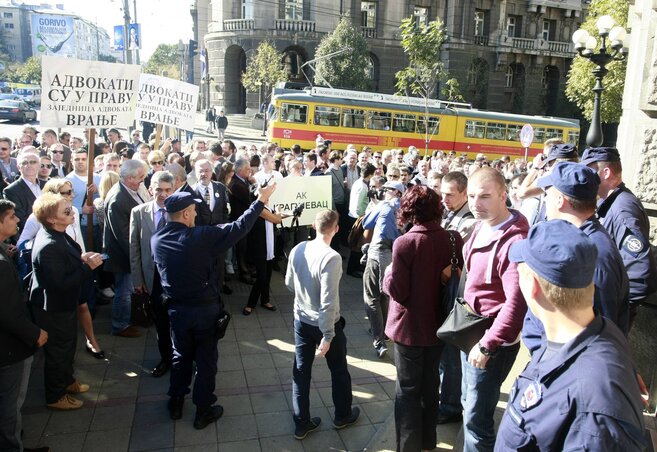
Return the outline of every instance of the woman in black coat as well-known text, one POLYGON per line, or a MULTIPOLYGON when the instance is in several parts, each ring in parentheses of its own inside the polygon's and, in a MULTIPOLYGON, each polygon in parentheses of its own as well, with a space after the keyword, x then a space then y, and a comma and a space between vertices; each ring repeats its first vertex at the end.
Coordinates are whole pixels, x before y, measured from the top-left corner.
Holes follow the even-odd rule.
POLYGON ((74 220, 74 211, 70 202, 60 194, 44 193, 36 199, 33 209, 36 218, 43 226, 34 239, 32 254, 33 273, 31 283, 30 300, 38 326, 48 332, 49 341, 44 348, 45 361, 44 372, 47 405, 51 408, 65 410, 80 408, 83 403, 68 394, 85 392, 89 390, 89 385, 79 383, 73 376, 73 366, 77 337, 77 311, 81 288, 85 285, 86 278, 92 278, 92 270, 102 264, 102 255, 93 252, 81 253, 81 247, 66 233, 66 229, 74 220))

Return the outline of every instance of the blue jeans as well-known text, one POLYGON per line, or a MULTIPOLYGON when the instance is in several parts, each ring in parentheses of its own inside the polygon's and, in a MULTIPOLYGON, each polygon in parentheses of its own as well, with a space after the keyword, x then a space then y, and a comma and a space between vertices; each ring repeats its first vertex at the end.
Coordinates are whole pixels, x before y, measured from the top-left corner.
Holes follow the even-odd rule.
POLYGON ((464 441, 463 452, 486 451, 493 451, 495 444, 494 412, 500 396, 500 387, 508 375, 515 361, 520 345, 520 343, 510 346, 498 348, 498 353, 488 361, 485 369, 479 369, 469 364, 467 355, 461 351, 462 371, 462 403, 464 411, 463 419, 464 441))
POLYGON ((114 273, 115 281, 115 292, 112 304, 112 333, 116 334, 130 326, 131 310, 131 295, 133 291, 133 285, 131 275, 130 273, 114 273))
POLYGON ((193 370, 193 363, 196 363, 196 372, 193 393, 193 403, 199 407, 208 407, 214 404, 218 398, 214 395, 218 356, 217 341, 215 337, 216 323, 222 307, 219 303, 198 306, 192 306, 181 303, 170 304, 168 311, 171 325, 171 335, 173 350, 170 384, 168 395, 172 397, 182 397, 189 393, 193 370))
POLYGON ((461 386, 462 382, 461 373, 461 353, 458 348, 452 345, 446 344, 441 355, 440 363, 439 367, 441 384, 440 389, 440 404, 438 414, 447 417, 458 415, 462 413, 461 396, 461 386))
POLYGON ((27 388, 33 360, 32 355, 24 360, 6 366, 0 367, 0 450, 5 451, 22 451, 23 448, 21 436, 22 432, 22 421, 21 410, 27 394, 27 388))
MULTIPOLYGON (((294 323, 295 337, 295 357, 293 371, 293 417, 296 425, 302 428, 306 426, 310 420, 309 396, 312 368, 316 350, 323 336, 319 328, 295 319, 294 323)), ((352 406, 352 399, 351 378, 347 368, 346 351, 346 338, 343 330, 345 322, 342 316, 335 326, 335 335, 331 342, 329 350, 325 356, 327 364, 331 372, 332 386, 332 396, 335 407, 335 420, 341 420, 351 415, 352 406)))

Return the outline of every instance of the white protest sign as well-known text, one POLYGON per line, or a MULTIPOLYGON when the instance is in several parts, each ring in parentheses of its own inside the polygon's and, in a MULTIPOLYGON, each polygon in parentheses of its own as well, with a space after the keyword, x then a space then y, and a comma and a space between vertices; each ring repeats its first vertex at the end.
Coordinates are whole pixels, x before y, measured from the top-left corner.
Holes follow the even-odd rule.
POLYGON ((165 77, 143 73, 140 78, 138 99, 135 120, 167 125, 190 131, 194 130, 195 119, 199 90, 198 86, 165 77))
MULTIPOLYGON (((332 187, 331 178, 327 176, 322 176, 310 177, 305 176, 301 177, 288 177, 276 181, 277 187, 270 199, 270 205, 274 211, 280 209, 287 213, 293 211, 302 205, 304 210, 299 218, 299 225, 311 225, 318 211, 332 208, 332 187)), ((283 221, 284 226, 290 226, 292 219, 289 218, 283 221)))
POLYGON ((140 66, 63 58, 43 55, 42 60, 42 100, 40 121, 43 126, 51 127, 125 127, 133 123, 139 79, 140 66))

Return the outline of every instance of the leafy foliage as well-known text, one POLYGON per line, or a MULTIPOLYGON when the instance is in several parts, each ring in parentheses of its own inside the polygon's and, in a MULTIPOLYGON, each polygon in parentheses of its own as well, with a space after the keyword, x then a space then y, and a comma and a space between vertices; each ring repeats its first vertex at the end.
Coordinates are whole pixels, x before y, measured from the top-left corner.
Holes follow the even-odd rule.
POLYGON ((26 61, 26 62, 20 65, 16 65, 14 68, 13 74, 9 77, 13 82, 31 84, 41 84, 42 69, 40 56, 31 56, 26 61))
POLYGON ((369 58, 366 41, 359 30, 354 27, 348 18, 342 17, 336 29, 322 39, 315 54, 316 59, 349 47, 350 51, 320 61, 316 64, 315 83, 319 84, 326 83, 336 88, 366 90, 371 87, 371 81, 368 74, 369 58))
POLYGON ((446 80, 441 90, 441 94, 443 98, 451 102, 464 102, 466 101, 461 93, 459 80, 455 78, 451 78, 446 80))
POLYGON ((282 55, 278 53, 271 43, 264 41, 258 47, 253 57, 247 66, 246 70, 242 75, 242 82, 246 90, 251 91, 259 91, 262 89, 266 98, 267 99, 276 83, 287 79, 287 73, 283 68, 281 63, 282 55))
POLYGON ((160 44, 153 53, 145 65, 143 69, 145 73, 160 75, 164 75, 173 79, 180 79, 180 57, 177 44, 160 44))
MULTIPOLYGON (((595 84, 595 80, 591 72, 595 68, 594 64, 584 57, 576 57, 568 74, 566 93, 567 98, 578 106, 582 111, 585 117, 590 120, 592 115, 594 95, 592 90, 595 84)), ((601 106, 601 120, 605 123, 611 123, 618 122, 622 111, 622 99, 626 69, 626 61, 614 61, 605 66, 609 71, 602 82, 605 89, 602 93, 601 106)), ((626 27, 629 5, 628 0, 593 0, 589 8, 586 21, 582 24, 581 28, 585 29, 593 36, 598 36, 597 28, 595 24, 598 18, 603 15, 611 15, 619 26, 626 27)), ((613 52, 610 48, 607 44, 607 52, 613 52)))

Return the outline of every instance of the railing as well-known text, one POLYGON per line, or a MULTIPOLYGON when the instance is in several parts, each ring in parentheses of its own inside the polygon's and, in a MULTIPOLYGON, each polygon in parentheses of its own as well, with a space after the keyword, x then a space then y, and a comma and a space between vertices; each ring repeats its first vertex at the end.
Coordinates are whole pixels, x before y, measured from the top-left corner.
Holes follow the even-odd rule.
POLYGON ((564 53, 574 53, 570 42, 564 42, 546 41, 547 46, 547 50, 551 52, 564 53))
POLYGON ((487 46, 489 41, 489 37, 487 36, 474 36, 474 44, 477 45, 483 46, 487 46))
POLYGON ((233 31, 254 30, 254 19, 234 19, 232 20, 223 20, 223 31, 233 31))
POLYGON ((366 38, 377 38, 377 32, 376 28, 370 27, 361 27, 361 32, 363 37, 366 38))
POLYGON ((275 26, 276 30, 289 31, 315 32, 315 21, 298 20, 280 19, 275 19, 275 26))
POLYGON ((541 38, 537 38, 533 39, 529 38, 522 38, 510 37, 503 35, 500 40, 500 46, 508 49, 510 48, 540 53, 545 52, 561 54, 574 54, 573 44, 569 42, 547 41, 541 38))
POLYGON ((535 48, 536 46, 536 40, 534 39, 518 38, 511 38, 512 40, 512 44, 511 42, 512 47, 527 50, 531 50, 535 48))

